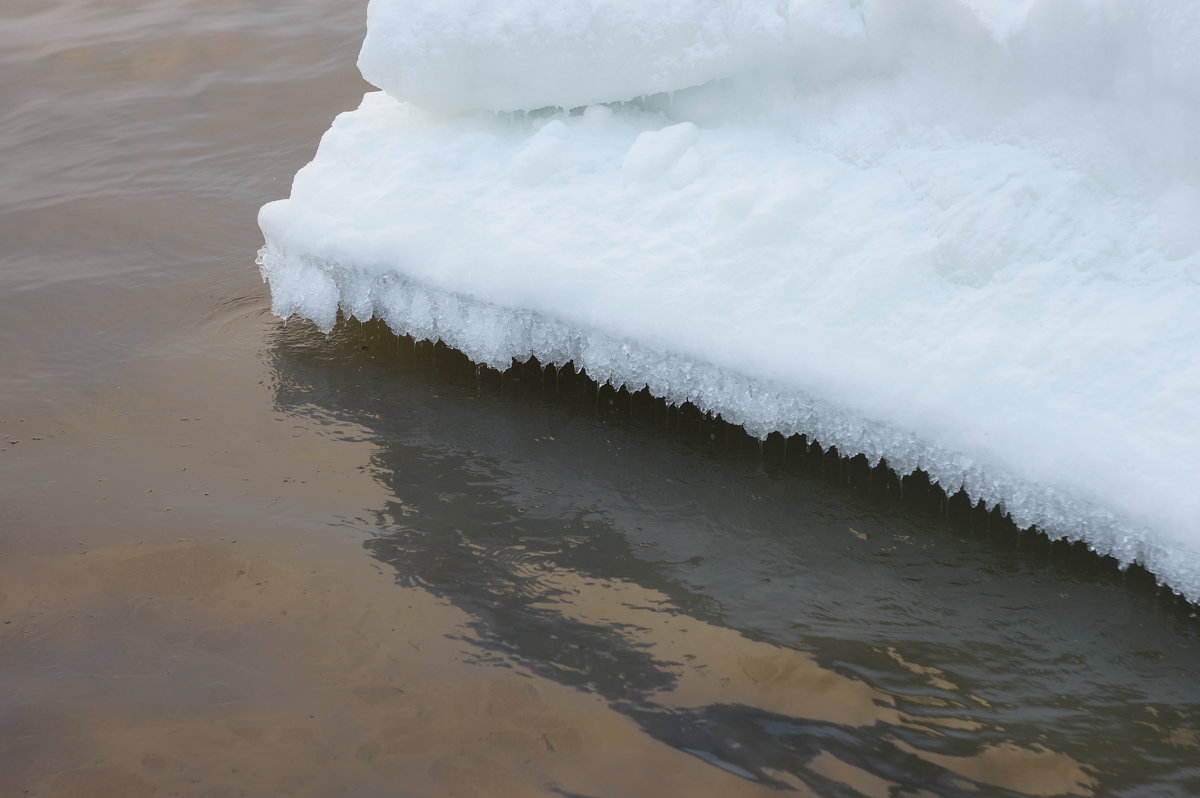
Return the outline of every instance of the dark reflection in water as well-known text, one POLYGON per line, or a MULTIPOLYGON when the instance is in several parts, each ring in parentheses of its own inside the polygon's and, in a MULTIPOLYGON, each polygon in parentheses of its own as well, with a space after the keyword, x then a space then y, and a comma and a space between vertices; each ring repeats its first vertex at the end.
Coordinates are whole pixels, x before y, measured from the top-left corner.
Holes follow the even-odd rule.
POLYGON ((479 375, 446 349, 396 339, 380 327, 351 321, 326 338, 302 323, 283 328, 272 352, 278 407, 288 413, 363 425, 378 446, 371 468, 395 498, 372 518, 346 521, 373 533, 366 546, 407 585, 421 586, 471 615, 477 661, 550 678, 596 695, 638 723, 647 734, 738 775, 780 788, 808 786, 823 795, 1200 794, 1200 626, 1192 612, 1139 578, 1119 575, 1097 558, 1038 539, 963 529, 889 498, 858 492, 697 420, 609 393, 593 394, 552 370, 479 375))

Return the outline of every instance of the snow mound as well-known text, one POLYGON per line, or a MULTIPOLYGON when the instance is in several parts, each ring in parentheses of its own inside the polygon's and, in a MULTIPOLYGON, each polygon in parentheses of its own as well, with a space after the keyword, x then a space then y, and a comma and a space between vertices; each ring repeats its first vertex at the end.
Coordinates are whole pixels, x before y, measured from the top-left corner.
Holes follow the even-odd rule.
POLYGON ((756 435, 799 433, 905 472, 922 467, 945 489, 1001 506, 1017 521, 1144 566, 1194 602, 1200 599, 1200 492, 1194 488, 1200 428, 1200 167, 1192 142, 1200 119, 1200 7, 1180 2, 924 0, 903 4, 817 0, 785 2, 538 0, 372 0, 360 66, 380 88, 328 130, 312 163, 297 173, 290 198, 263 207, 260 263, 279 315, 301 314, 329 329, 338 313, 385 319, 397 332, 441 340, 498 369, 516 358, 578 364, 594 376, 717 412, 756 435))

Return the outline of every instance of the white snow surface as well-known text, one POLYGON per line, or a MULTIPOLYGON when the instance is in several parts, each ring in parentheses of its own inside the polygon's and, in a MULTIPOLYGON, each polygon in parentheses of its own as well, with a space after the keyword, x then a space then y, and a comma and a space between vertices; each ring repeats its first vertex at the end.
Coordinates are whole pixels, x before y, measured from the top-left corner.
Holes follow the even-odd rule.
POLYGON ((922 467, 944 488, 1002 507, 1017 521, 1146 567, 1173 590, 1200 602, 1200 156, 1200 4, 1176 0, 913 0, 903 3, 862 0, 371 0, 360 67, 382 90, 336 120, 286 198, 259 213, 266 241, 259 260, 279 316, 302 315, 329 329, 339 309, 360 319, 383 318, 396 332, 445 341, 478 361, 503 369, 515 358, 581 365, 593 377, 698 405, 758 435, 799 433, 906 473, 922 467))

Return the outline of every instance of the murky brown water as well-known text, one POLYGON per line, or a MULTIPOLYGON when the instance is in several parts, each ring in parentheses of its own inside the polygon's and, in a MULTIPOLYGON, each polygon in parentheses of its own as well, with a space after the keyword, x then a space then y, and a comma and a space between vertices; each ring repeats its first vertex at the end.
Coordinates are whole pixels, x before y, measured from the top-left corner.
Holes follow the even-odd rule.
POLYGON ((253 263, 258 205, 282 195, 336 112, 355 106, 364 88, 353 66, 366 4, 321 2, 303 7, 231 0, 7 0, 0 8, 0 547, 0 796, 505 796, 757 795, 788 789, 815 796, 1200 795, 1200 620, 1144 583, 1039 542, 955 529, 941 519, 836 485, 784 460, 711 439, 704 428, 642 414, 516 375, 478 382, 446 357, 352 324, 329 337, 272 319, 253 263))

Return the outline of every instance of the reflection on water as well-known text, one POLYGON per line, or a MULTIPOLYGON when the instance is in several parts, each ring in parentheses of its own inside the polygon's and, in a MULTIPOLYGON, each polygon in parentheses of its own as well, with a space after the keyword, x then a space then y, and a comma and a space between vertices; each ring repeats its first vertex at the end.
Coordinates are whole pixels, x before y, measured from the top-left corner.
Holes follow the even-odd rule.
POLYGON ((285 328, 273 353, 278 407, 289 413, 353 422, 368 429, 377 446, 370 469, 393 498, 372 517, 350 525, 370 531, 369 552, 393 568, 400 584, 429 591, 467 614, 471 661, 553 680, 598 697, 656 739, 735 775, 777 788, 806 786, 821 794, 909 795, 1130 793, 1149 783, 1168 785, 1182 795, 1200 789, 1200 675, 1200 633, 1190 614, 1143 583, 1128 584, 1092 556, 1056 563, 1046 548, 957 531, 938 518, 850 490, 741 445, 720 443, 598 398, 577 398, 543 373, 475 376, 452 352, 395 338, 379 327, 351 321, 326 339, 300 323, 285 328))
POLYGON ((279 331, 252 265, 257 207, 282 195, 336 112, 355 106, 365 87, 353 68, 365 3, 266 4, 215 0, 8 0, 0 5, 0 323, 5 385, 0 406, 0 795, 96 796, 557 796, 766 795, 785 788, 821 795, 1200 795, 1197 621, 1142 580, 1040 539, 949 527, 942 519, 831 482, 771 444, 764 454, 711 422, 582 388, 569 375, 463 374, 450 356, 348 324, 328 339, 297 323, 279 331))

